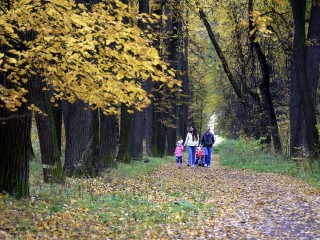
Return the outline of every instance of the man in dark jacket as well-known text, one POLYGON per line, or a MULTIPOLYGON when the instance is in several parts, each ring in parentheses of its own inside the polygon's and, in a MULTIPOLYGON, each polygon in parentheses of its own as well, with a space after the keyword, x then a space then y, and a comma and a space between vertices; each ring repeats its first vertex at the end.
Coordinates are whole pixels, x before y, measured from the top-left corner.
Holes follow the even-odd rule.
POLYGON ((215 141, 214 136, 210 131, 210 127, 208 126, 207 125, 206 131, 203 135, 201 141, 202 146, 204 147, 205 155, 205 165, 206 167, 210 167, 211 161, 212 147, 215 141))

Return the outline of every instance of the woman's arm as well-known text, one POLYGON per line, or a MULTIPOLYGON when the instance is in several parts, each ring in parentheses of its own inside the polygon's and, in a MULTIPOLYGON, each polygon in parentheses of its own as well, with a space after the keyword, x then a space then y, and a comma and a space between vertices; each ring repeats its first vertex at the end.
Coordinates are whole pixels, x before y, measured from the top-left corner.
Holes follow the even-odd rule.
POLYGON ((188 146, 187 145, 189 138, 189 133, 187 133, 186 139, 184 143, 184 146, 188 146))

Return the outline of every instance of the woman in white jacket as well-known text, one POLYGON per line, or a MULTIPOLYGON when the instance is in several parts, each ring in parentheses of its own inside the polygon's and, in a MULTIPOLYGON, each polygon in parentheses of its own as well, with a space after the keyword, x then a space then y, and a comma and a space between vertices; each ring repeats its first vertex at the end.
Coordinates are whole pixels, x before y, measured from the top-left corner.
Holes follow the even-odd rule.
POLYGON ((188 147, 188 166, 190 166, 194 167, 195 161, 196 148, 199 144, 199 136, 194 126, 192 126, 191 125, 190 130, 187 135, 186 138, 184 145, 188 147))

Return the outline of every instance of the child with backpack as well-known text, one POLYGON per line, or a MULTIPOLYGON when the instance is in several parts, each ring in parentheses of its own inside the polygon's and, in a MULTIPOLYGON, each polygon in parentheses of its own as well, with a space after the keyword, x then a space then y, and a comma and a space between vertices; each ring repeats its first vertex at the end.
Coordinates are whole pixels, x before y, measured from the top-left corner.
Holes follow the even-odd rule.
POLYGON ((177 143, 175 150, 175 153, 177 166, 180 166, 181 168, 182 164, 182 159, 183 155, 184 147, 182 143, 183 143, 183 140, 179 140, 177 143))

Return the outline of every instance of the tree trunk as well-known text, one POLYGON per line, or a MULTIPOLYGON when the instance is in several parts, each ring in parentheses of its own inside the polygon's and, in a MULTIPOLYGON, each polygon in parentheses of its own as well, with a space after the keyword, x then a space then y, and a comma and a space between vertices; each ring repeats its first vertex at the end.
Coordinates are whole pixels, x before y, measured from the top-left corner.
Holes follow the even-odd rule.
POLYGON ((114 115, 107 116, 101 113, 100 116, 100 130, 99 151, 100 149, 99 158, 100 166, 103 167, 110 167, 115 166, 116 150, 116 116, 114 115))
POLYGON ((100 167, 99 155, 100 153, 99 145, 100 133, 100 121, 99 117, 100 113, 99 110, 92 110, 92 140, 91 145, 92 155, 90 156, 91 164, 90 161, 88 165, 93 167, 94 171, 94 176, 98 176, 99 175, 100 167))
MULTIPOLYGON (((186 138, 188 125, 189 104, 189 78, 188 53, 188 47, 189 41, 188 28, 185 29, 185 34, 183 31, 183 25, 181 21, 177 25, 178 31, 181 35, 178 39, 181 40, 180 47, 181 45, 180 51, 178 51, 178 55, 177 70, 178 70, 177 79, 182 80, 182 91, 183 95, 180 98, 181 105, 177 107, 179 108, 178 119, 179 119, 178 126, 178 133, 183 140, 186 138)), ((187 7, 186 19, 186 25, 188 25, 189 10, 187 7)))
POLYGON ((317 105, 317 95, 319 75, 320 55, 320 27, 319 29, 320 23, 320 0, 313 0, 313 6, 312 4, 311 14, 308 32, 308 41, 309 43, 307 47, 307 65, 306 63, 307 69, 307 74, 310 87, 313 104, 316 109, 317 105))
POLYGON ((132 137, 132 114, 128 113, 128 108, 125 104, 121 104, 121 110, 120 131, 120 141, 119 152, 117 158, 118 161, 122 161, 123 162, 128 163, 131 161, 131 157, 132 137))
POLYGON ((63 113, 65 126, 66 142, 65 158, 64 171, 67 176, 81 175, 86 174, 92 175, 93 171, 92 160, 93 151, 92 150, 92 126, 92 112, 90 109, 86 110, 84 109, 89 107, 79 99, 75 103, 71 103, 63 102, 63 113))
MULTIPOLYGON (((166 142, 165 134, 165 130, 161 120, 163 118, 163 114, 162 113, 158 111, 154 111, 153 117, 154 115, 153 122, 153 133, 152 152, 152 156, 157 157, 163 157, 165 153, 165 140, 166 142)), ((157 98, 158 101, 157 102, 160 100, 158 99, 157 98)))
POLYGON ((227 76, 229 81, 233 88, 238 98, 241 102, 246 110, 247 109, 249 108, 247 102, 246 96, 242 93, 241 89, 237 83, 230 69, 226 59, 217 41, 214 33, 209 23, 203 10, 199 8, 199 14, 200 18, 204 24, 208 33, 210 39, 217 53, 219 58, 222 63, 224 70, 227 76))
POLYGON ((318 133, 316 126, 316 119, 315 108, 313 104, 310 87, 307 79, 306 60, 305 22, 306 0, 291 0, 291 4, 294 21, 294 45, 292 57, 291 88, 290 111, 290 151, 292 155, 295 155, 302 152, 310 153, 314 154, 319 144, 318 133))
POLYGON ((134 160, 141 160, 143 156, 143 124, 143 112, 141 111, 135 110, 134 114, 133 115, 132 128, 132 132, 131 159, 134 160))
MULTIPOLYGON (((144 120, 143 113, 144 112, 135 110, 133 117, 132 139, 131 155, 131 159, 135 160, 139 160, 142 159, 143 155, 143 138, 144 134, 143 133, 144 128, 143 130, 144 120)), ((139 0, 139 13, 149 13, 149 0, 139 0)), ((138 25, 142 30, 147 31, 147 25, 141 21, 140 22, 139 20, 138 25)), ((145 90, 145 85, 144 88, 145 90)))
MULTIPOLYGON (((276 116, 274 107, 270 91, 270 77, 269 66, 266 57, 262 51, 259 43, 255 41, 255 33, 250 35, 250 42, 254 49, 258 59, 260 66, 262 78, 259 87, 261 93, 264 106, 266 112, 268 117, 268 126, 267 126, 270 130, 273 142, 273 146, 276 152, 281 152, 281 143, 279 133, 276 116)), ((249 16, 253 13, 253 0, 248 0, 248 12, 249 16)), ((250 16, 249 18, 249 31, 251 32, 253 29, 253 24, 250 16)))
MULTIPOLYGON (((144 109, 145 115, 145 130, 146 148, 146 156, 150 156, 152 152, 153 131, 153 115, 154 105, 154 101, 152 98, 151 104, 144 109)), ((145 85, 145 89, 148 94, 152 94, 152 90, 153 84, 151 80, 148 80, 145 85)))
MULTIPOLYGON (((3 119, 0 125, 0 192, 5 192, 17 197, 26 197, 29 193, 29 168, 30 146, 31 114, 24 104, 19 110, 13 113, 4 108, 0 108, 0 118, 3 119)), ((1 79, 1 83, 6 82, 5 77, 1 79)))
MULTIPOLYGON (((165 39, 165 43, 166 51, 168 54, 168 62, 170 63, 170 67, 178 71, 179 71, 179 66, 181 71, 181 63, 179 64, 178 62, 181 58, 180 56, 183 48, 182 41, 183 41, 182 26, 182 17, 181 12, 183 12, 182 6, 179 1, 176 1, 174 6, 167 6, 167 15, 173 17, 168 17, 166 23, 166 30, 169 34, 167 39, 165 39)), ((177 126, 178 128, 177 120, 179 116, 177 102, 177 94, 173 94, 167 93, 169 96, 169 103, 170 105, 169 110, 166 114, 170 125, 166 127, 166 131, 167 155, 174 155, 175 148, 177 140, 177 126)))
POLYGON ((59 143, 56 129, 56 125, 53 106, 50 100, 50 95, 49 91, 42 90, 45 86, 40 76, 35 76, 31 81, 32 86, 31 90, 32 94, 32 100, 36 106, 40 108, 43 113, 36 113, 35 116, 36 123, 40 146, 41 160, 42 159, 44 180, 46 183, 53 182, 61 183, 63 180, 62 166, 60 157, 61 155, 61 151, 59 143))
MULTIPOLYGON (((153 84, 153 88, 157 90, 153 92, 154 97, 153 104, 152 135, 152 143, 151 152, 152 156, 159 157, 163 157, 165 152, 165 130, 162 122, 163 116, 163 114, 159 108, 160 105, 162 101, 163 94, 158 91, 160 85, 158 82, 157 84, 153 84)), ((158 33, 159 37, 155 42, 154 40, 154 46, 159 50, 161 58, 160 43, 161 32, 163 29, 163 25, 161 20, 160 25, 158 24, 154 25, 154 31, 158 33)), ((158 15, 158 16, 162 16, 163 10, 163 5, 165 1, 161 0, 158 0, 154 2, 154 12, 152 12, 158 15)))
POLYGON ((55 126, 58 145, 58 147, 61 154, 62 150, 62 116, 62 109, 61 102, 58 104, 60 104, 59 107, 52 107, 53 113, 53 115, 55 126))

